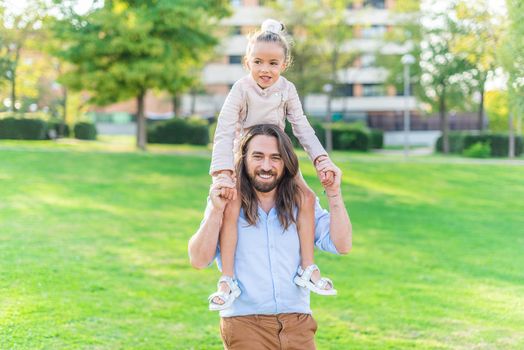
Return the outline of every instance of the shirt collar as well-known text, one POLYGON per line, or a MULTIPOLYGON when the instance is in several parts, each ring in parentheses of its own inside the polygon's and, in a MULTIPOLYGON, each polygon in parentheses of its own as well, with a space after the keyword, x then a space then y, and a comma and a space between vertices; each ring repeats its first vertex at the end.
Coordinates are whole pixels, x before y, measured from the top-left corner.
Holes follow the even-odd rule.
POLYGON ((283 80, 283 76, 279 76, 279 79, 271 86, 269 88, 263 89, 259 86, 251 74, 248 75, 250 84, 260 96, 265 96, 279 89, 279 85, 281 84, 283 80))

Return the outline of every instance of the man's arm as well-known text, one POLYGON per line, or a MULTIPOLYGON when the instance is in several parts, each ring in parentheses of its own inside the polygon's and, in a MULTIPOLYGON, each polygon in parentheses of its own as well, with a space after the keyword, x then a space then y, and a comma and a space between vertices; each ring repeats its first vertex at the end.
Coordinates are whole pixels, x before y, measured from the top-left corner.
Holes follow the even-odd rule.
POLYGON ((234 184, 226 176, 217 180, 210 188, 209 199, 204 218, 199 229, 190 239, 188 245, 188 251, 191 265, 198 269, 206 268, 213 260, 215 256, 218 242, 219 234, 222 222, 224 210, 226 205, 229 201, 223 197, 227 188, 234 188, 234 184))
POLYGON ((342 197, 341 186, 342 171, 331 162, 321 160, 316 168, 322 171, 332 171, 334 174, 334 182, 327 184, 323 183, 328 200, 330 216, 330 238, 337 250, 341 254, 348 254, 352 247, 352 226, 342 197))

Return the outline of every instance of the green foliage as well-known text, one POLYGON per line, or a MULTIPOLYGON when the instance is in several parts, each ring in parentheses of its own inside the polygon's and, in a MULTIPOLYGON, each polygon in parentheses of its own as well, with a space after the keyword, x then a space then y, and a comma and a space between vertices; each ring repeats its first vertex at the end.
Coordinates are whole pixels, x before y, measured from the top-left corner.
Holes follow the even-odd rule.
POLYGON ((369 131, 360 125, 351 124, 343 123, 333 123, 331 127, 333 138, 333 149, 338 150, 348 150, 369 151, 371 144, 370 135, 369 131))
POLYGON ((487 143, 477 142, 465 149, 462 154, 466 157, 479 158, 489 158, 491 155, 491 146, 487 143))
MULTIPOLYGON (((415 63, 410 66, 411 84, 412 95, 421 96, 424 91, 421 91, 420 80, 421 72, 420 61, 422 34, 420 0, 396 0, 391 11, 392 15, 403 19, 397 22, 385 35, 383 39, 386 43, 402 46, 406 49, 406 53, 411 54, 415 59, 415 63)), ((401 59, 402 55, 377 52, 376 57, 377 65, 386 68, 388 72, 386 83, 395 86, 397 91, 403 91, 404 87, 403 66, 401 59)))
POLYGON ((229 14, 226 0, 211 1, 172 1, 164 0, 147 2, 117 0, 105 2, 103 7, 96 8, 81 17, 65 5, 67 16, 52 23, 52 28, 59 44, 53 51, 54 55, 71 64, 71 68, 59 78, 67 86, 77 91, 86 90, 90 92, 91 102, 103 105, 136 97, 138 106, 138 122, 137 143, 140 148, 144 148, 147 143, 143 105, 145 93, 151 89, 167 90, 173 92, 191 84, 194 79, 194 68, 200 64, 217 42, 217 38, 212 34, 218 20, 229 14))
POLYGON ((148 131, 148 138, 151 143, 176 144, 182 144, 205 145, 209 144, 209 126, 207 121, 197 117, 184 119, 180 118, 174 118, 167 121, 154 124, 148 131))
POLYGON ((8 117, 0 119, 0 139, 40 140, 47 139, 47 124, 43 119, 25 118, 8 117))
POLYGON ((508 105, 509 102, 508 97, 508 91, 488 91, 485 96, 486 102, 486 109, 487 115, 489 122, 489 127, 490 131, 495 132, 506 132, 508 129, 508 116, 509 112, 508 105))
MULTIPOLYGON (((462 152, 464 148, 464 138, 465 136, 463 132, 450 132, 448 136, 449 142, 449 152, 452 153, 462 153, 462 152)), ((441 135, 437 140, 436 143, 436 152, 443 152, 443 139, 441 135)))
MULTIPOLYGON (((466 149, 470 148, 474 144, 480 142, 480 143, 489 144, 491 148, 491 156, 496 157, 507 157, 509 148, 509 136, 506 134, 487 134, 473 135, 469 134, 464 136, 464 148, 466 149)), ((523 141, 522 137, 515 137, 515 155, 518 156, 523 153, 523 141)))
MULTIPOLYGON (((457 133, 450 133, 449 137, 450 143, 450 152, 453 153, 462 154, 466 150, 478 143, 490 146, 490 156, 495 157, 508 157, 509 137, 507 134, 498 134, 484 133, 480 134, 476 133, 460 132, 457 133)), ((523 137, 515 137, 515 155, 518 156, 524 152, 523 141, 523 137)), ((436 152, 442 152, 442 137, 438 137, 436 145, 436 152)))
POLYGON ((90 122, 79 122, 74 125, 74 132, 75 138, 85 140, 96 140, 97 136, 97 130, 95 124, 94 124, 90 122))
POLYGON ((48 129, 49 131, 53 130, 54 134, 58 137, 69 137, 70 135, 70 128, 68 124, 64 124, 63 122, 59 120, 53 119, 48 122, 48 129))
POLYGON ((92 101, 99 104, 105 104, 135 97, 149 89, 168 89, 172 87, 173 82, 181 80, 186 72, 184 65, 188 62, 198 60, 202 51, 210 50, 217 42, 210 29, 215 20, 227 14, 222 0, 208 4, 204 2, 173 1, 157 1, 149 3, 126 1, 112 1, 82 16, 72 14, 63 20, 53 23, 52 27, 57 38, 61 40, 62 46, 55 49, 54 54, 63 60, 73 64, 72 69, 60 78, 67 85, 78 90, 89 90, 92 94, 92 101))
MULTIPOLYGON (((379 130, 372 130, 360 123, 352 123, 338 122, 331 124, 333 139, 333 148, 336 150, 350 150, 367 151, 371 148, 383 148, 383 132, 379 130)), ((317 119, 312 119, 310 122, 321 144, 325 146, 325 124, 320 123, 317 119)), ((297 138, 293 135, 291 125, 287 122, 285 130, 292 140, 295 147, 301 148, 297 138)))
POLYGON ((374 149, 382 149, 384 146, 384 132, 381 130, 375 129, 371 129, 370 132, 370 136, 371 148, 374 149))

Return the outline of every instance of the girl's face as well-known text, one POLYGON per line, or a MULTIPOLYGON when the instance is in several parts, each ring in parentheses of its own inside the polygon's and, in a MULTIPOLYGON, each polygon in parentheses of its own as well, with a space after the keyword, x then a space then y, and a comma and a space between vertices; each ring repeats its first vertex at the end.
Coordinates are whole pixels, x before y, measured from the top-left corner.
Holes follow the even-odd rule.
POLYGON ((286 68, 284 50, 278 43, 272 42, 257 42, 254 44, 246 63, 248 68, 253 78, 262 89, 265 89, 273 85, 279 79, 281 72, 286 68))

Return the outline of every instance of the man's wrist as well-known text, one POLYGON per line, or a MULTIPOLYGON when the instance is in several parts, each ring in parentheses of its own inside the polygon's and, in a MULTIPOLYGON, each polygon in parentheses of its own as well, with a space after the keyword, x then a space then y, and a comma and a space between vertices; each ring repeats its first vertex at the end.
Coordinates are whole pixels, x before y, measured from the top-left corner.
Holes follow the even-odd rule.
POLYGON ((330 198, 335 198, 340 197, 342 196, 340 188, 335 190, 326 190, 325 192, 327 197, 330 198))

